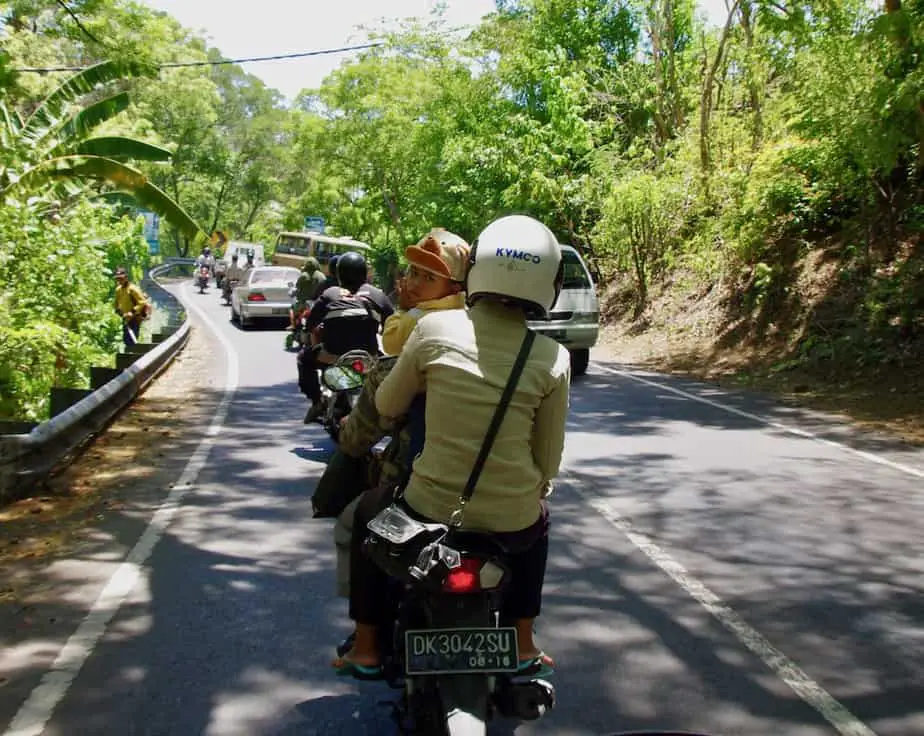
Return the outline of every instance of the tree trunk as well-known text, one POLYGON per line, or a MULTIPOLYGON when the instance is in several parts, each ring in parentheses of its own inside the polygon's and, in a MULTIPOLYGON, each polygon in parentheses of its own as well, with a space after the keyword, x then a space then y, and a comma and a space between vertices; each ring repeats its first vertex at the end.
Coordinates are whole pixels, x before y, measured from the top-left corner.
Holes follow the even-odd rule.
POLYGON ((229 183, 233 178, 233 174, 229 172, 223 179, 221 187, 216 201, 214 214, 211 226, 208 232, 209 236, 216 231, 221 213, 225 194, 229 183))
POLYGON ((243 231, 246 233, 248 231, 260 209, 262 208, 263 202, 257 201, 251 207, 243 227, 243 231))
POLYGON ((712 107, 712 93, 716 75, 720 67, 728 40, 734 16, 739 6, 739 0, 735 0, 729 11, 727 19, 721 35, 715 57, 705 76, 702 90, 700 116, 700 153, 701 173, 704 196, 708 205, 711 199, 710 184, 713 162, 711 153, 710 126, 712 107))
POLYGON ((755 53, 752 17, 753 7, 750 0, 741 1, 740 24, 745 37, 748 60, 746 75, 747 74, 750 103, 754 117, 752 133, 752 150, 757 153, 762 142, 763 134, 763 126, 761 92, 753 65, 755 53))

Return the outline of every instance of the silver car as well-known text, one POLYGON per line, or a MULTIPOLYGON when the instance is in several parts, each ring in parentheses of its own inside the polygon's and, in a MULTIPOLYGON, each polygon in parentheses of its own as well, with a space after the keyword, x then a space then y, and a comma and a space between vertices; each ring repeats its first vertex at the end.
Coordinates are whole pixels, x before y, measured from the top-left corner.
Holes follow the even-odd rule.
POLYGON ((300 274, 298 268, 263 266, 253 268, 246 272, 243 281, 231 292, 231 321, 239 321, 241 327, 246 328, 253 320, 273 318, 277 320, 288 317, 292 302, 291 292, 300 274))
POLYGON ((598 340, 600 315, 598 301, 593 281, 584 261, 572 246, 562 245, 564 277, 561 293, 546 319, 529 322, 529 326, 537 332, 553 338, 568 348, 571 356, 572 375, 579 376, 586 372, 589 362, 590 350, 598 340))

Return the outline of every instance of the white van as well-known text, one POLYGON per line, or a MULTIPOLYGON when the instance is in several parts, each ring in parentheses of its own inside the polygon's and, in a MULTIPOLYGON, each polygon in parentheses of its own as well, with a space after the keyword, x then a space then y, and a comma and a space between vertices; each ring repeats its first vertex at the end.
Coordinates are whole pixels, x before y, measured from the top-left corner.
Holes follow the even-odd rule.
POLYGON ((266 265, 263 245, 239 241, 228 241, 225 245, 224 252, 221 259, 230 265, 233 254, 238 252, 238 265, 243 267, 247 259, 247 252, 251 250, 254 252, 254 265, 258 267, 266 265))
POLYGON ((568 348, 571 356, 572 376, 584 375, 588 367, 590 350, 598 341, 600 314, 595 287, 589 271, 579 253, 571 246, 561 245, 564 268, 564 275, 561 293, 546 319, 529 322, 529 326, 537 332, 553 338, 568 348))

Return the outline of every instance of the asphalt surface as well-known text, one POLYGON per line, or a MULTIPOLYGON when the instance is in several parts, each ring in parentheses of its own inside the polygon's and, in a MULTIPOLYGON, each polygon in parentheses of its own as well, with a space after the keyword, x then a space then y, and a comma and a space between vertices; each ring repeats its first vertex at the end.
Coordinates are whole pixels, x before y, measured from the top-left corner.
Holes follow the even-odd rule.
MULTIPOLYGON (((596 363, 573 387, 565 471, 552 497, 553 539, 539 634, 542 646, 557 659, 557 708, 539 723, 492 723, 492 734, 601 734, 630 729, 682 729, 713 734, 907 736, 924 733, 924 455, 826 418, 787 408, 764 398, 596 363)), ((283 352, 283 332, 277 327, 241 331, 230 323, 213 287, 204 297, 182 287, 198 330, 217 329, 237 356, 229 372, 221 339, 215 339, 215 403, 220 413, 224 375, 236 384, 201 473, 188 467, 180 505, 165 512, 169 525, 139 570, 138 581, 98 603, 78 642, 84 653, 34 691, 70 631, 17 641, 20 669, 0 691, 0 734, 239 734, 300 736, 396 733, 380 701, 394 696, 385 687, 335 678, 329 667, 333 646, 348 629, 344 601, 334 598, 331 523, 311 519, 309 495, 333 447, 320 428, 301 425, 305 404, 295 385, 294 355, 283 352), (18 709, 21 726, 20 732, 8 727, 18 709), (31 691, 29 718, 21 706, 31 691)), ((88 572, 61 584, 61 596, 91 603, 148 521, 134 520, 122 535, 122 547, 83 563, 88 572)))

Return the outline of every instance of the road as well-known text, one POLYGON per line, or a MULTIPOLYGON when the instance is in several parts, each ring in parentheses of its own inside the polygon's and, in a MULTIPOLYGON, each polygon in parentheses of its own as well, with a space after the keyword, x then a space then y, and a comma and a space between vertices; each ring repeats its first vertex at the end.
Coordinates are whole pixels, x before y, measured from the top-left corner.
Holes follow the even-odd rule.
MULTIPOLYGON (((557 661, 558 707, 541 722, 492 725, 492 733, 587 735, 634 729, 676 728, 713 734, 899 736, 924 733, 924 456, 835 422, 752 396, 597 362, 573 388, 565 467, 553 497, 553 542, 538 636, 557 661)), ((310 493, 332 446, 319 428, 301 425, 305 405, 295 387, 294 357, 282 351, 283 333, 276 329, 238 330, 214 294, 197 296, 183 286, 197 330, 216 331, 213 400, 218 414, 172 490, 122 535, 125 550, 141 539, 121 566, 122 554, 97 557, 83 580, 85 601, 97 601, 79 628, 31 644, 58 649, 71 640, 49 675, 52 658, 0 689, 0 734, 71 734, 346 735, 395 733, 380 700, 391 696, 382 686, 336 679, 328 667, 333 646, 348 629, 344 602, 333 597, 331 524, 310 519, 310 493)))

